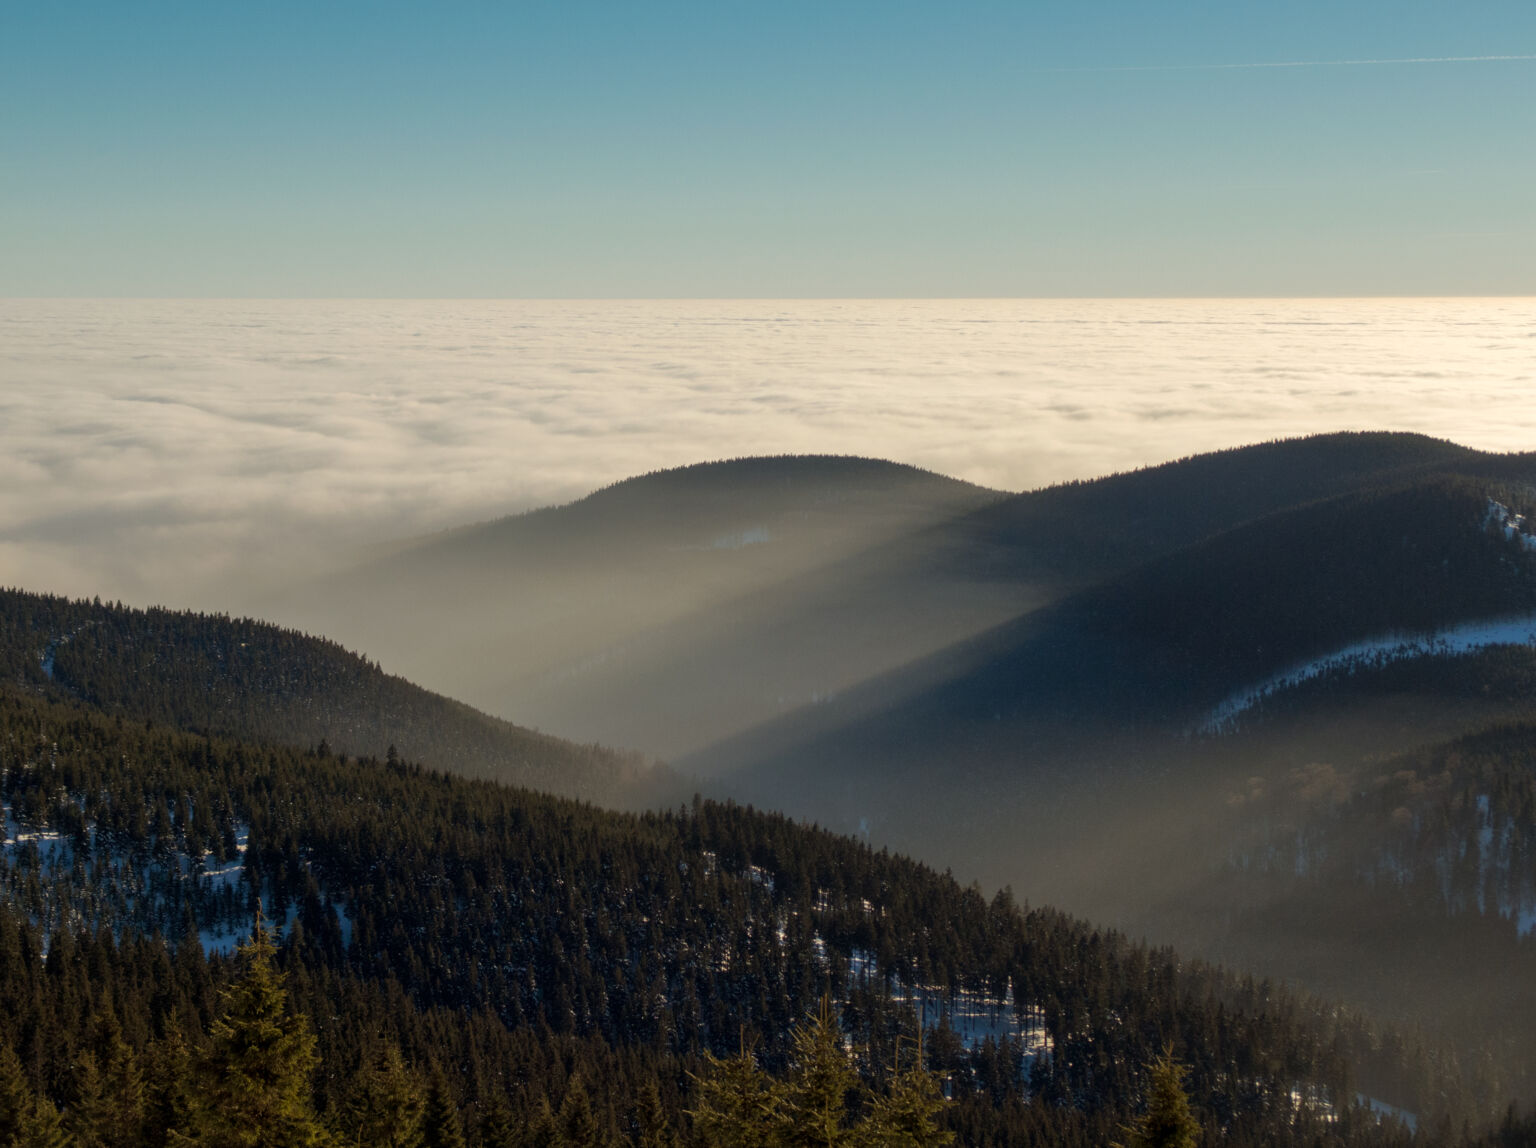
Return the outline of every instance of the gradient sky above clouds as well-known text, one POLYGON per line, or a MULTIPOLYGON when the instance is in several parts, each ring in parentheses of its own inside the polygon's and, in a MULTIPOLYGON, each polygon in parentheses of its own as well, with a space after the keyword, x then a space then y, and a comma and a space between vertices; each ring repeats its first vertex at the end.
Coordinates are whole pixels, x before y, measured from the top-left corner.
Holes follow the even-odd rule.
POLYGON ((1030 3, 542 3, 50 3, 0 6, 0 296, 799 296, 1536 294, 1536 59, 1536 40, 1536 4, 1375 0, 1269 3, 1044 0, 1030 3))

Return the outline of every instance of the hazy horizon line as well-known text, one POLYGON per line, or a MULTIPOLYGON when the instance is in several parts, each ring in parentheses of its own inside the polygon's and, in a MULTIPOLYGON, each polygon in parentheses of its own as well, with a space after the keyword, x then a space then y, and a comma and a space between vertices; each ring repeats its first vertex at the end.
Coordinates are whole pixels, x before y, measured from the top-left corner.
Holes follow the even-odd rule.
POLYGON ((1518 293, 1490 293, 1468 292, 1382 294, 1222 294, 1060 295, 1032 294, 1010 295, 651 295, 306 295, 0 295, 0 303, 21 302, 381 302, 739 302, 992 302, 1015 301, 1103 302, 1310 301, 1469 300, 1536 300, 1536 290, 1518 293))

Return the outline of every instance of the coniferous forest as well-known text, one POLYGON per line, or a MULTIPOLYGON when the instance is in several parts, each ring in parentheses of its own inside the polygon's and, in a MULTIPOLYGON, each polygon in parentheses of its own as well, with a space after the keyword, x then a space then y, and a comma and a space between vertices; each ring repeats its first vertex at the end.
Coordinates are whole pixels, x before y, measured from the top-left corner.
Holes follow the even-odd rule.
POLYGON ((47 0, 0 6, 0 1148, 1536 1148, 1536 160, 1536 31, 1536 1, 705 3, 47 0))
POLYGON ((300 745, 328 739, 339 748, 383 756, 388 745, 415 758, 453 761, 455 772, 591 799, 622 803, 628 791, 645 798, 668 784, 665 770, 635 754, 576 744, 519 727, 420 688, 329 641, 257 621, 155 609, 138 609, 0 590, 0 649, 6 677, 118 711, 183 727, 300 745))
POLYGON ((65 1134, 92 1144, 86 1112, 121 1104, 143 1115, 112 1122, 116 1143, 154 1142, 195 1112, 228 1050, 231 1008, 279 1010, 247 1000, 280 972, 292 1012, 314 1036, 282 1045, 304 1086, 288 1098, 337 1135, 375 1116, 370 1104, 406 1104, 477 1143, 548 1134, 548 1113, 575 1143, 641 1142, 663 1125, 688 1137, 712 1061, 751 1048, 764 1071, 784 1076, 796 1062, 796 1037, 823 997, 832 1002, 862 1077, 879 1090, 919 1037, 908 1002, 920 990, 946 1002, 1003 1001, 1017 1035, 971 1040, 945 1024, 924 1041, 924 1065, 950 1091, 940 1121, 968 1143, 1099 1143, 1135 1114, 1148 1068, 1168 1043, 1179 1052, 1203 1128, 1226 1143, 1275 1143, 1301 1134, 1322 1143, 1379 1142, 1404 1133, 1356 1106, 1362 1092, 1451 1130, 1485 1117, 1497 1080, 1471 1091, 1439 1050, 1274 986, 1204 968, 1000 894, 990 899, 939 872, 777 816, 706 802, 639 817, 430 771, 401 760, 356 759, 198 735, 8 688, 0 708, 5 800, 16 834, 7 854, 0 954, 9 1095, 40 1122, 57 1109, 65 1134), (261 905, 282 939, 258 959, 230 955, 261 905))
MULTIPOLYGON (((1533 1140, 1521 1103, 1536 1092, 1526 910, 1536 897, 1531 727, 1506 722, 1457 738, 1337 766, 1310 761, 1270 779, 1225 777, 1193 839, 1162 832, 1151 809, 1136 831, 1207 880, 1148 908, 1166 948, 793 817, 695 793, 681 774, 640 754, 572 743, 501 721, 393 676, 336 644, 256 621, 0 592, 0 1145, 335 1144, 578 1146, 997 1145, 1520 1145, 1533 1140), (1441 992, 1439 1014, 1394 1007, 1413 984, 1432 995, 1436 979, 1493 986, 1483 997, 1441 992), (1269 960, 1311 970, 1303 988, 1245 971, 1269 960)), ((1238 526, 1072 598, 1051 624, 1117 625, 1139 652, 1117 689, 1151 666, 1178 689, 1214 698, 1229 662, 1252 672, 1397 620, 1425 627, 1523 608, 1531 600, 1524 537, 1484 519, 1485 489, 1464 477, 1305 505, 1287 518, 1238 526), (1330 550, 1297 601, 1242 608, 1268 557, 1318 538, 1362 541, 1376 566, 1330 550), (1363 621, 1356 605, 1403 564, 1430 579, 1390 587, 1363 621), (1172 625, 1203 611, 1221 622, 1205 632, 1172 625)), ((1284 723, 1395 691, 1512 719, 1526 711, 1529 655, 1506 646, 1472 655, 1328 673, 1245 714, 1244 737, 1282 761, 1284 723)), ((976 664, 972 709, 1028 681, 1009 654, 976 664)), ((1017 835, 1039 832, 1061 806, 1030 807, 1021 786, 1017 835)), ((1186 735, 1176 753, 1209 752, 1186 735)))

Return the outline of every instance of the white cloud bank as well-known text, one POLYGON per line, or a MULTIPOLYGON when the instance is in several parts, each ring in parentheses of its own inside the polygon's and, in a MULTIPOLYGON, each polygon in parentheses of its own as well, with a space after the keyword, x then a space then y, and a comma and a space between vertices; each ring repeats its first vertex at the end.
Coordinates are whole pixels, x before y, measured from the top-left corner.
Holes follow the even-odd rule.
POLYGON ((237 610, 255 590, 333 563, 362 545, 576 497, 601 484, 660 467, 747 454, 817 451, 889 457, 1000 488, 1022 489, 1263 439, 1345 428, 1412 429, 1488 449, 1536 449, 1536 307, 1528 300, 1253 301, 491 302, 11 301, 0 302, 0 584, 237 610))

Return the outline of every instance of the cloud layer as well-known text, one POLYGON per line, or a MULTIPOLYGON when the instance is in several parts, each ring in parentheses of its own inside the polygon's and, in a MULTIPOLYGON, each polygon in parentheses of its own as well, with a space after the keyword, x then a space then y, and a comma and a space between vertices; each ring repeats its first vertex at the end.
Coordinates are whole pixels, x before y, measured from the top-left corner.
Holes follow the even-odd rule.
POLYGON ((263 589, 346 560, 359 547, 571 498, 631 474, 713 458, 784 452, 833 452, 893 458, 996 487, 1018 490, 1270 438, 1337 429, 1412 429, 1488 449, 1536 449, 1536 311, 1529 301, 890 301, 778 302, 0 301, 0 582, 42 590, 238 610, 263 589))

